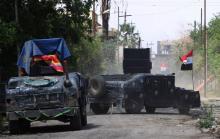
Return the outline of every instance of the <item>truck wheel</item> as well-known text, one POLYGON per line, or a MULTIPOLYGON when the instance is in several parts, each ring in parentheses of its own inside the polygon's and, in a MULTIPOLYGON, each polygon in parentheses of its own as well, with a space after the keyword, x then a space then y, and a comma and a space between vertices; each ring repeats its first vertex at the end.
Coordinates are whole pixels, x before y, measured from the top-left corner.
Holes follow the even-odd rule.
POLYGON ((92 103, 91 102, 90 107, 95 114, 106 114, 108 111, 110 107, 110 105, 109 104, 97 103, 92 103))
POLYGON ((31 123, 25 119, 21 119, 19 120, 21 127, 22 125, 22 127, 24 131, 28 131, 30 129, 31 123))
POLYGON ((140 113, 143 107, 141 104, 138 104, 140 103, 132 99, 126 99, 125 102, 125 109, 126 113, 132 114, 139 113, 140 113))
POLYGON ((10 134, 17 134, 21 133, 20 130, 21 130, 19 121, 17 120, 13 120, 9 121, 9 128, 10 134))
POLYGON ((72 130, 81 130, 82 129, 81 116, 80 112, 76 112, 78 113, 76 114, 75 115, 71 117, 70 122, 70 126, 72 130))
POLYGON ((30 127, 30 122, 24 119, 21 119, 17 120, 13 120, 9 121, 9 128, 10 134, 21 134, 26 132, 30 127))
POLYGON ((155 109, 157 108, 146 106, 145 107, 146 112, 151 114, 155 113, 155 109))
POLYGON ((104 84, 105 82, 103 77, 101 76, 95 76, 91 78, 89 82, 89 93, 93 96, 98 97, 102 95, 104 91, 104 84))
POLYGON ((181 108, 178 108, 179 113, 182 114, 189 114, 189 109, 190 111, 189 107, 185 107, 181 108))

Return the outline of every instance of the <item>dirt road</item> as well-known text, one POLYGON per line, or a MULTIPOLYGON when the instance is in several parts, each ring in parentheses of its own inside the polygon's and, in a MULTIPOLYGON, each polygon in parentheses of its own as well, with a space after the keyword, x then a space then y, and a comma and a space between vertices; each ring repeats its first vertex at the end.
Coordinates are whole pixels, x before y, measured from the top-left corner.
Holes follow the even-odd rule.
POLYGON ((50 139, 48 138, 57 139, 61 139, 59 138, 66 139, 213 139, 215 138, 207 134, 202 134, 200 130, 195 127, 196 120, 192 120, 190 116, 178 115, 175 111, 170 113, 162 113, 159 111, 157 111, 157 114, 138 114, 134 115, 128 114, 96 115, 92 115, 88 116, 88 124, 83 130, 79 131, 70 131, 67 124, 65 125, 62 123, 51 121, 48 123, 40 123, 42 122, 33 123, 30 132, 24 135, 7 135, 0 136, 0 138, 13 139, 50 139))

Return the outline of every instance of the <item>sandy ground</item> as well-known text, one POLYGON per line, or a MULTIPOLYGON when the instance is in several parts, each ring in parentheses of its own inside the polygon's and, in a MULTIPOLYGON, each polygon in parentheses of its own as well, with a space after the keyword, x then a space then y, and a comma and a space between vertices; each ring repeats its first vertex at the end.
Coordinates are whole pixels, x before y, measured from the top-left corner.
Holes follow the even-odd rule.
POLYGON ((189 116, 183 115, 179 115, 175 110, 165 109, 158 109, 156 114, 145 114, 145 113, 133 115, 133 114, 123 114, 91 115, 88 116, 88 125, 80 131, 70 131, 68 124, 64 124, 56 121, 50 121, 46 123, 39 122, 33 123, 29 133, 22 135, 10 135, 7 133, 0 137, 0 138, 11 139, 47 139, 51 138, 56 139, 215 139, 214 137, 208 134, 203 134, 196 126, 196 119, 193 119, 189 116))

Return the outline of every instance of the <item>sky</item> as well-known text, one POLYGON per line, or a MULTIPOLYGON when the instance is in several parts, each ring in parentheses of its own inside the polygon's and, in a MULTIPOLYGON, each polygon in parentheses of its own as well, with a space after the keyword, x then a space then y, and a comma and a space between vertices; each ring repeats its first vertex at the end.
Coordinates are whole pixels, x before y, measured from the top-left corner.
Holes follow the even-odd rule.
MULTIPOLYGON (((200 23, 201 8, 203 8, 204 0, 111 0, 111 9, 110 14, 111 12, 110 19, 109 23, 111 28, 117 28, 118 18, 117 12, 118 10, 118 5, 120 9, 120 15, 124 15, 124 11, 126 10, 127 14, 133 15, 128 17, 127 18, 127 23, 132 23, 136 26, 137 32, 139 32, 143 41, 142 42, 142 47, 146 47, 148 42, 148 44, 152 42, 154 45, 156 41, 167 40, 173 40, 177 39, 186 34, 188 30, 192 29, 194 21, 200 23)), ((207 0, 207 24, 216 14, 220 13, 220 0, 207 0)), ((121 17, 119 21, 121 25, 125 21, 121 17)))

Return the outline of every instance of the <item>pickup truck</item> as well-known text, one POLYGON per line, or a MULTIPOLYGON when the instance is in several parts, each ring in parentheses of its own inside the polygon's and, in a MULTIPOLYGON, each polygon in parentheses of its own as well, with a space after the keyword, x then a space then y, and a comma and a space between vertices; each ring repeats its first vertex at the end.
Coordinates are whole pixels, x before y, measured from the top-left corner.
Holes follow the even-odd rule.
POLYGON ((50 120, 58 120, 64 122, 70 122, 70 127, 74 130, 79 130, 87 124, 86 106, 87 102, 87 79, 79 73, 75 72, 69 73, 67 69, 67 59, 70 55, 68 48, 64 39, 60 38, 53 38, 49 39, 38 39, 26 41, 24 45, 17 64, 20 69, 21 76, 15 77, 11 77, 8 82, 6 89, 6 115, 9 122, 9 129, 11 134, 18 134, 22 133, 27 132, 31 125, 30 123, 35 121, 50 120))

